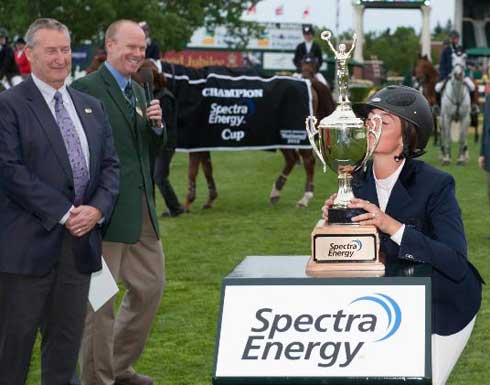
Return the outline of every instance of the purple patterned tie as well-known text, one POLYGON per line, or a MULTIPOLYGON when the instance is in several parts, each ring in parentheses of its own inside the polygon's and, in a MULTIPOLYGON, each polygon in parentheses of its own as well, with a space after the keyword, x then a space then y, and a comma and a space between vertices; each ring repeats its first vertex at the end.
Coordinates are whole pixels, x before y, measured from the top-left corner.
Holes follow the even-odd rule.
POLYGON ((63 104, 62 94, 58 91, 54 94, 55 106, 55 112, 57 123, 60 129, 68 155, 73 175, 75 194, 75 198, 74 205, 77 206, 83 203, 83 197, 89 181, 89 174, 84 154, 83 153, 81 143, 73 122, 63 104))

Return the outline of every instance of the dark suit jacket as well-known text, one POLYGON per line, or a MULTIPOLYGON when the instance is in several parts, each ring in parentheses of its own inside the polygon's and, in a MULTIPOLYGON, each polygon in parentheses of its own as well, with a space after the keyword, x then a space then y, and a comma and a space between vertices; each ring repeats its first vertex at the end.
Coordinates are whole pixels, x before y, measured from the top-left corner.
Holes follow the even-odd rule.
MULTIPOLYGON (((295 54, 293 60, 294 65, 295 65, 298 70, 299 73, 300 71, 301 63, 302 59, 306 56, 307 52, 306 51, 306 46, 305 42, 298 44, 295 50, 295 54)), ((318 69, 320 68, 323 62, 322 53, 321 47, 315 42, 312 43, 312 44, 310 53, 317 58, 318 62, 318 69)))
POLYGON ((103 239, 111 242, 134 243, 139 241, 141 233, 143 213, 142 200, 144 194, 148 204, 148 208, 156 236, 159 237, 158 219, 155 208, 153 192, 153 184, 150 165, 150 144, 163 138, 156 136, 151 128, 146 117, 146 103, 143 89, 137 82, 132 81, 133 92, 136 97, 138 109, 142 115, 136 113, 136 122, 131 121, 130 113, 127 102, 115 79, 106 66, 102 65, 98 70, 73 83, 72 86, 102 101, 108 115, 113 131, 115 145, 121 164, 120 190, 117 202, 103 239))
MULTIPOLYGON (((406 225, 400 247, 387 234, 381 234, 381 251, 386 256, 388 264, 397 259, 432 265, 432 324, 433 332, 442 335, 449 335, 463 329, 479 310, 481 299, 481 286, 482 280, 479 274, 467 258, 467 250, 461 212, 455 197, 455 183, 452 176, 434 168, 421 161, 407 159, 403 169, 393 189, 386 208, 386 213, 406 225)), ((354 195, 379 205, 371 165, 366 174, 356 173, 354 181, 354 195)))
MULTIPOLYGON (((72 173, 65 145, 59 128, 43 97, 30 77, 25 82, 0 94, 0 272, 33 275, 42 275, 50 271, 60 256, 62 242, 66 229, 58 223, 72 205, 74 198, 74 186, 72 173)), ((112 131, 100 102, 89 96, 68 88, 84 129, 90 150, 90 180, 82 204, 94 206, 102 212, 107 221, 110 217, 118 190, 119 164, 113 145, 112 131)), ((97 226, 82 238, 73 237, 73 250, 77 260, 77 267, 81 272, 88 273, 101 269, 101 231, 97 226)))

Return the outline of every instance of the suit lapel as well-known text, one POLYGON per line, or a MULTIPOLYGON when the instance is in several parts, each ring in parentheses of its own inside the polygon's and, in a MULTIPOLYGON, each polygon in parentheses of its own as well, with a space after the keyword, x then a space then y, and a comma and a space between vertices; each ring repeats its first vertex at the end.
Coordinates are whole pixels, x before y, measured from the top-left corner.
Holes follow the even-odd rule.
POLYGON ((26 93, 26 98, 33 113, 36 117, 40 125, 44 131, 61 165, 63 170, 69 179, 73 181, 73 175, 66 148, 60 129, 56 122, 50 109, 41 93, 34 83, 31 77, 23 83, 26 93))
POLYGON ((108 92, 123 115, 127 121, 129 126, 132 128, 134 124, 131 119, 128 108, 128 103, 125 98, 119 86, 114 78, 105 65, 102 65, 99 71, 101 76, 105 83, 107 88, 108 92))
POLYGON ((377 195, 375 182, 372 170, 372 163, 370 162, 365 174, 362 171, 355 174, 353 182, 353 190, 355 197, 359 198, 364 199, 379 206, 378 196, 377 195))

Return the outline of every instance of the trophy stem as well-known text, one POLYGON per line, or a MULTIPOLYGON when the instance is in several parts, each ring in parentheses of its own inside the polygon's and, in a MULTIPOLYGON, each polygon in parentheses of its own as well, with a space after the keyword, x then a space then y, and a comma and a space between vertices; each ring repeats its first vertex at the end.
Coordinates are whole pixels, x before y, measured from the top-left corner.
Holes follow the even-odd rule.
POLYGON ((356 208, 349 208, 349 203, 354 197, 352 189, 352 174, 343 172, 345 173, 339 173, 338 178, 339 189, 336 198, 332 207, 328 209, 328 222, 331 224, 343 224, 358 225, 352 222, 352 218, 366 212, 362 209, 356 208))
POLYGON ((352 175, 349 173, 339 173, 338 178, 338 184, 339 188, 337 194, 333 207, 336 208, 348 208, 350 200, 354 198, 354 195, 352 189, 352 175))

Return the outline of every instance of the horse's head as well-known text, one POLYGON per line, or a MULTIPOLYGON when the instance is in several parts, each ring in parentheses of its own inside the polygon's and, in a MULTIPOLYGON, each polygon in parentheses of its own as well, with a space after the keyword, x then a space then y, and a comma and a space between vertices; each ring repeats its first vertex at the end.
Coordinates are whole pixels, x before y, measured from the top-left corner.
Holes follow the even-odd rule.
POLYGON ((432 64, 429 60, 427 55, 419 55, 415 69, 415 76, 419 83, 424 84, 428 83, 432 81, 435 82, 437 76, 437 72, 432 64))
POLYGON ((466 54, 461 52, 454 52, 452 55, 452 76, 458 80, 462 80, 464 76, 464 72, 466 65, 466 54))
POLYGON ((317 58, 312 55, 307 54, 303 59, 301 63, 301 67, 300 68, 302 77, 306 79, 310 79, 314 78, 316 73, 318 69, 318 62, 317 58))

